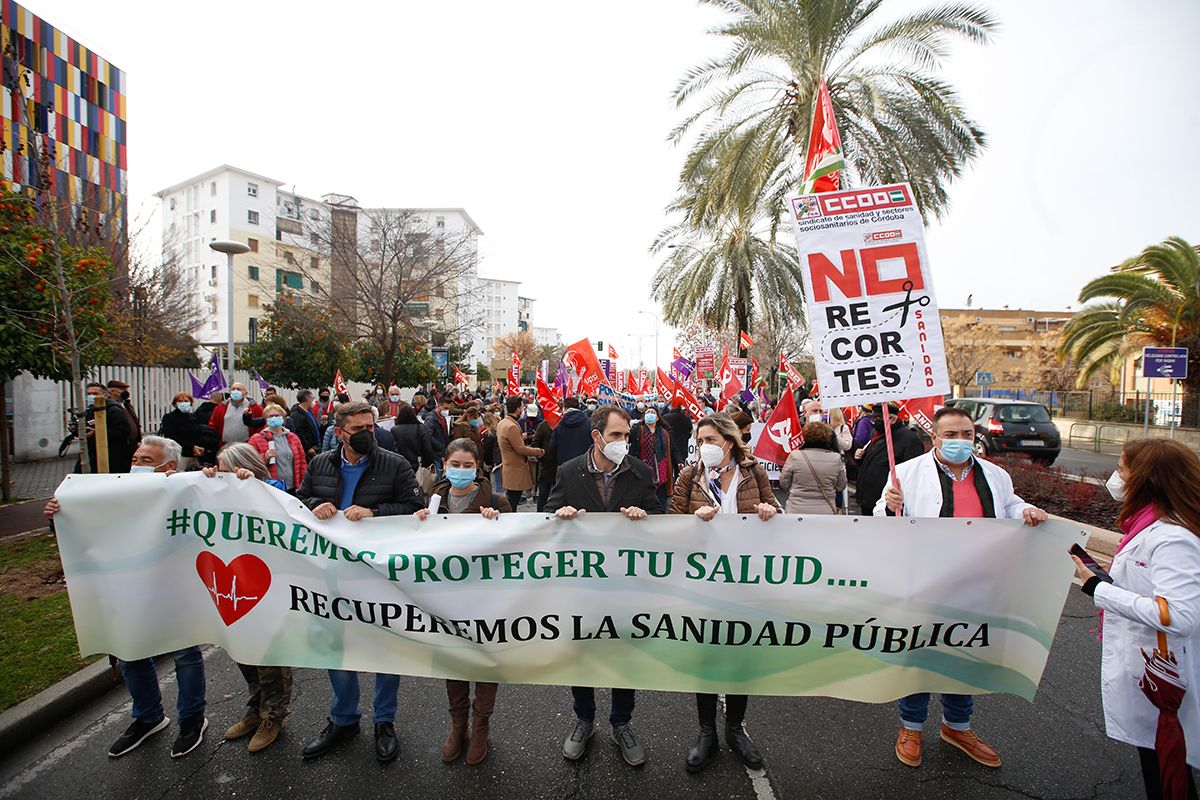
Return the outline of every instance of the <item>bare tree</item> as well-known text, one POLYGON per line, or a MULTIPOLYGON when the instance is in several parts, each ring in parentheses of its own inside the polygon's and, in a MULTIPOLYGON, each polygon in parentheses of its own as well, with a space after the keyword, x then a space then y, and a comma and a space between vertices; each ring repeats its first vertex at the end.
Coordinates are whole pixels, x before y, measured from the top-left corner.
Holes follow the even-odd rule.
POLYGON ((996 328, 971 320, 950 318, 942 320, 943 334, 948 372, 951 384, 956 387, 973 385, 977 371, 986 371, 988 367, 996 362, 1000 352, 996 342, 996 328))
MULTIPOLYGON (((124 362, 141 366, 195 366, 197 343, 193 334, 207 318, 200 305, 194 302, 194 282, 188 273, 169 257, 157 263, 138 250, 130 248, 128 283, 115 293, 112 311, 115 324, 111 339, 115 364, 124 362)), ((163 253, 174 252, 174 248, 164 248, 163 253)))
POLYGON ((277 218, 281 241, 316 255, 316 263, 311 259, 293 259, 296 269, 321 286, 320 296, 327 301, 344 333, 352 340, 368 339, 382 352, 384 380, 390 380, 398 349, 403 341, 428 340, 434 331, 447 341, 467 342, 481 321, 476 234, 472 229, 446 229, 437 227, 413 209, 362 209, 350 198, 327 196, 326 205, 293 224, 291 219, 277 218))

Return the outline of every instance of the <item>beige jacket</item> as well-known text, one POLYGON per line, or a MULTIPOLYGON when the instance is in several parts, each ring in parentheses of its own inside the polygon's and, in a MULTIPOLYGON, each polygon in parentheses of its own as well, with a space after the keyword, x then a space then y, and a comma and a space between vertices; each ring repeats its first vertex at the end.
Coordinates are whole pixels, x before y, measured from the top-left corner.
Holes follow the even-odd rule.
POLYGON ((788 493, 785 510, 789 514, 832 514, 831 503, 836 507, 835 493, 846 488, 847 480, 844 462, 839 454, 825 449, 810 448, 793 451, 787 458, 782 468, 779 480, 780 487, 788 493))
POLYGON ((502 482, 505 490, 531 490, 535 485, 532 464, 527 458, 538 455, 538 450, 525 445, 521 427, 509 415, 497 424, 496 432, 502 460, 502 482))

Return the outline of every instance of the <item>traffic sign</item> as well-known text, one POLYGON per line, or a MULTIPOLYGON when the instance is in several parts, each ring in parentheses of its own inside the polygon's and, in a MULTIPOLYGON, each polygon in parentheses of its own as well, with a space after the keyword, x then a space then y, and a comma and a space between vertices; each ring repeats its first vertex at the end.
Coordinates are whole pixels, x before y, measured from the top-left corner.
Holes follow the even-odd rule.
POLYGON ((993 377, 991 373, 986 371, 977 371, 975 375, 975 382, 977 386, 989 386, 993 384, 993 377))
POLYGON ((1144 347, 1143 352, 1143 378, 1162 378, 1187 379, 1187 363, 1188 349, 1180 347, 1144 347))

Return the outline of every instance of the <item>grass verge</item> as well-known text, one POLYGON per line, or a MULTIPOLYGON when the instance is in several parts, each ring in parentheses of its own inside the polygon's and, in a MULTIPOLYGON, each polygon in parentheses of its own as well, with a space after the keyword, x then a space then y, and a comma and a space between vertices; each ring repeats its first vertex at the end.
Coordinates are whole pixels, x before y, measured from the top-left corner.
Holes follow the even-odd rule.
POLYGON ((43 534, 0 543, 0 639, 4 644, 0 654, 0 710, 7 709, 32 696, 85 666, 98 658, 80 659, 66 587, 62 582, 56 541, 52 534, 43 534))

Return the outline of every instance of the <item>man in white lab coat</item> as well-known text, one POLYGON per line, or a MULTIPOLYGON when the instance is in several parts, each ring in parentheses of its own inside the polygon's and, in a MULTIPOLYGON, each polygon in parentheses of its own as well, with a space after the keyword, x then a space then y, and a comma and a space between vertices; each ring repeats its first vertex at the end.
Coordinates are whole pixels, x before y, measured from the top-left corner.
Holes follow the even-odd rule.
MULTIPOLYGON (((1027 503, 1014 493, 1010 476, 996 465, 975 458, 973 450, 975 431, 973 420, 963 409, 947 406, 938 410, 934 417, 933 449, 924 455, 896 466, 898 486, 889 485, 873 510, 876 516, 901 514, 910 517, 941 517, 1023 519, 1027 525, 1035 526, 1048 518, 1046 512, 1027 503)), ((972 696, 943 693, 940 697, 943 711, 939 738, 961 750, 978 763, 994 768, 1001 764, 998 754, 971 730, 972 696)), ((919 767, 922 756, 922 730, 928 714, 929 692, 905 696, 899 702, 901 725, 895 747, 897 759, 908 766, 919 767)))

